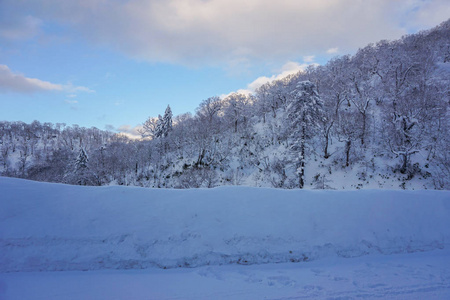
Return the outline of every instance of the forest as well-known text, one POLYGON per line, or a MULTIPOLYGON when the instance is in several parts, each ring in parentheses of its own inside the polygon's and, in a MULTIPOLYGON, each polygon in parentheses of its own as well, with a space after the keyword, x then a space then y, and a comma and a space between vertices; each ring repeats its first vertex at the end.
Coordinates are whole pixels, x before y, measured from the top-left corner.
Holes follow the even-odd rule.
POLYGON ((435 28, 406 36, 394 41, 383 40, 360 49, 355 54, 336 57, 324 65, 311 66, 297 74, 264 84, 252 94, 233 93, 225 97, 213 96, 200 102, 194 114, 189 113, 173 116, 169 105, 162 115, 143 120, 142 139, 134 140, 123 135, 97 129, 35 121, 31 123, 0 121, 0 175, 41 181, 83 185, 126 185, 157 188, 208 188, 225 185, 240 185, 283 188, 344 189, 377 188, 412 189, 450 189, 450 145, 449 122, 450 88, 450 19, 435 28))

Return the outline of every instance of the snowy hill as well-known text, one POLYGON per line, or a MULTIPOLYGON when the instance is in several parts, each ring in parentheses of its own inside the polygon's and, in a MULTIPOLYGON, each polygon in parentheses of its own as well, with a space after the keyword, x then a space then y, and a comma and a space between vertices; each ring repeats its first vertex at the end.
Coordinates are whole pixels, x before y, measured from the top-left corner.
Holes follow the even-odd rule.
POLYGON ((404 253, 446 248, 450 243, 450 191, 390 191, 386 190, 330 191, 283 190, 263 188, 233 187, 189 190, 151 189, 129 187, 85 187, 35 182, 10 178, 0 177, 0 272, 22 271, 119 269, 160 267, 164 268, 230 264, 250 264, 309 261, 332 256, 351 257, 374 254, 404 253))
POLYGON ((449 98, 450 74, 450 59, 448 48, 450 41, 450 19, 435 28, 392 41, 383 40, 360 49, 354 54, 333 58, 324 65, 310 66, 307 70, 268 82, 255 89, 252 94, 232 93, 224 97, 213 96, 201 101, 195 111, 173 116, 169 105, 162 116, 149 116, 139 131, 143 139, 132 140, 123 135, 97 129, 35 121, 31 123, 0 121, 0 175, 41 181, 94 186, 120 185, 156 188, 209 188, 221 186, 238 186, 317 189, 405 189, 409 190, 426 189, 450 190, 450 122, 449 98))

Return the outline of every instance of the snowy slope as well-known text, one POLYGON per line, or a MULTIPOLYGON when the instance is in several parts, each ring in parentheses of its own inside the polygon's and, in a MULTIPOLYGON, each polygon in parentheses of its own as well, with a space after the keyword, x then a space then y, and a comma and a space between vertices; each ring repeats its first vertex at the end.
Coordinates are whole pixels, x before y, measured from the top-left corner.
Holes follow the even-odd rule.
POLYGON ((212 189, 182 190, 162 190, 125 187, 84 187, 34 182, 0 177, 0 272, 19 271, 116 269, 159 267, 167 268, 227 264, 246 264, 313 260, 330 256, 351 257, 373 254, 385 254, 424 251, 448 247, 450 243, 450 191, 388 191, 384 190, 328 191, 284 190, 242 187, 224 187, 212 189))

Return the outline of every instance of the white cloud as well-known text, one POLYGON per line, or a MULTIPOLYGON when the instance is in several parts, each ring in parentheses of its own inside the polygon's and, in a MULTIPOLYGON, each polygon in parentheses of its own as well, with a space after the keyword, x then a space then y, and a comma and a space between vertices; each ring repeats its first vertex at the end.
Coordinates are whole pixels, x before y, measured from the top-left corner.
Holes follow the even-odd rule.
POLYGON ((59 84, 55 84, 45 81, 40 80, 35 78, 28 78, 23 75, 14 73, 10 70, 8 66, 4 65, 0 65, 0 90, 18 92, 23 93, 27 93, 41 91, 63 91, 63 86, 59 84))
POLYGON ((24 39, 32 37, 38 34, 41 30, 40 28, 43 22, 39 19, 29 15, 17 17, 17 18, 11 15, 7 15, 7 16, 0 18, 0 37, 3 38, 15 40, 24 39))
POLYGON ((303 61, 306 63, 310 63, 314 61, 315 56, 313 55, 308 55, 310 56, 305 56, 303 57, 303 61))
POLYGON ((25 11, 44 21, 57 22, 70 26, 93 43, 111 47, 133 57, 150 61, 162 61, 189 65, 220 64, 235 65, 250 64, 257 61, 278 63, 282 61, 297 59, 310 53, 323 53, 339 44, 340 52, 345 53, 379 40, 397 38, 406 33, 409 29, 435 25, 447 19, 450 14, 448 0, 367 0, 363 1, 345 0, 285 0, 281 1, 265 0, 145 0, 114 1, 96 0, 68 1, 52 0, 30 1, 3 0, 3 6, 14 7, 21 18, 20 12, 25 11))
POLYGON ((120 125, 116 130, 117 132, 126 136, 130 138, 131 139, 139 139, 141 138, 141 134, 138 132, 144 127, 141 125, 134 126, 128 125, 120 125))
MULTIPOLYGON (((248 83, 247 89, 252 92, 253 92, 258 88, 264 84, 271 81, 278 80, 285 77, 289 75, 295 74, 306 69, 310 64, 305 63, 303 64, 298 64, 300 63, 290 61, 283 65, 280 70, 278 70, 277 74, 270 76, 271 77, 263 76, 259 77, 249 84, 248 83)), ((311 56, 312 58, 315 56, 311 56)))
POLYGON ((116 132, 125 136, 131 139, 141 139, 141 135, 139 132, 143 127, 142 125, 132 126, 127 124, 119 126, 118 128, 110 124, 106 124, 104 129, 112 132, 116 132))
MULTIPOLYGON (((269 82, 276 80, 278 80, 290 75, 295 74, 306 69, 310 65, 317 65, 313 63, 308 64, 308 63, 299 64, 298 62, 289 61, 283 65, 279 70, 275 70, 275 74, 269 77, 265 76, 261 76, 256 79, 247 85, 246 89, 241 89, 237 90, 236 93, 247 94, 251 94, 255 92, 259 87, 269 82)), ((220 95, 220 98, 225 98, 235 92, 230 92, 232 93, 220 95)))
POLYGON ((328 54, 335 54, 339 52, 339 48, 337 47, 333 47, 335 48, 330 48, 325 52, 328 54))
POLYGON ((90 93, 94 93, 95 91, 86 87, 82 86, 75 86, 70 83, 69 84, 63 85, 62 84, 62 89, 67 92, 72 94, 73 96, 73 93, 81 92, 90 93))
POLYGON ((24 75, 12 72, 7 65, 0 65, 0 92, 6 92, 29 93, 47 91, 64 91, 69 93, 80 92, 94 92, 88 88, 80 86, 74 86, 71 84, 64 85, 56 84, 38 79, 25 77, 24 75))

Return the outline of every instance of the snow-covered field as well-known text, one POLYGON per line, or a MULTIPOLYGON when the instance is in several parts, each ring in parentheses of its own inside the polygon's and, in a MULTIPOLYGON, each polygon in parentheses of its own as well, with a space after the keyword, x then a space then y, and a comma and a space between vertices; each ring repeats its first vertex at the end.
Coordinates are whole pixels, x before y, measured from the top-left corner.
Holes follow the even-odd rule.
POLYGON ((414 299, 426 298, 443 299, 450 297, 450 193, 445 191, 387 191, 383 190, 327 191, 282 190, 240 187, 191 190, 160 190, 124 187, 83 187, 34 182, 0 177, 0 299, 195 299, 312 298, 368 298, 372 297, 414 299))

